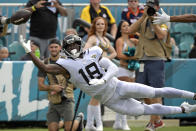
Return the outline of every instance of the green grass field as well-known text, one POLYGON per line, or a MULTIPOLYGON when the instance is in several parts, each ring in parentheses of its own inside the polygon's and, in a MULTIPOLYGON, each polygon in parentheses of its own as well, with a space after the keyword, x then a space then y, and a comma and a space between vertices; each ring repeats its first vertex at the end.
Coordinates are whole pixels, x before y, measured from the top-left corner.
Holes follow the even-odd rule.
MULTIPOLYGON (((185 127, 165 127, 161 129, 158 129, 158 131, 196 131, 196 126, 187 126, 185 127)), ((47 129, 43 128, 30 128, 32 129, 28 128, 24 129, 25 128, 19 128, 17 129, 0 129, 2 131, 47 131, 47 129)), ((142 127, 132 127, 132 130, 130 131, 142 131, 145 129, 142 127)), ((112 131, 115 129, 109 128, 104 128, 104 131, 112 131)), ((63 131, 63 129, 59 130, 62 131, 63 131)), ((117 130, 115 131, 119 131, 121 130, 117 130)))

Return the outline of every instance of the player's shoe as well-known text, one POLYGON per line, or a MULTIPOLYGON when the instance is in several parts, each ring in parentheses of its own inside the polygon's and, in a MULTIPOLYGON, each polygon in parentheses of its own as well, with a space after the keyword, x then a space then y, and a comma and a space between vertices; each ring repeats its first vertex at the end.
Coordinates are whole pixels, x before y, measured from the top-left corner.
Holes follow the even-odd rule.
POLYGON ((77 131, 83 131, 84 125, 83 123, 84 119, 84 114, 81 112, 80 112, 77 117, 76 119, 80 121, 77 131))
POLYGON ((155 122, 154 125, 155 129, 159 129, 164 127, 165 126, 165 122, 164 124, 162 120, 158 121, 160 122, 155 122))
POLYGON ((121 130, 122 128, 121 122, 119 121, 117 122, 116 120, 113 125, 113 129, 117 130, 121 130))
POLYGON ((184 108, 184 113, 187 113, 196 112, 196 105, 191 105, 187 102, 183 102, 181 105, 182 108, 184 108))
POLYGON ((122 130, 128 130, 126 131, 131 130, 127 123, 122 123, 122 130))
POLYGON ((103 125, 101 125, 97 127, 96 131, 103 131, 103 125))
POLYGON ((97 129, 94 125, 90 126, 87 126, 86 124, 85 131, 96 131, 97 129))
POLYGON ((145 130, 143 131, 155 131, 155 129, 154 124, 153 124, 149 122, 146 126, 145 130))

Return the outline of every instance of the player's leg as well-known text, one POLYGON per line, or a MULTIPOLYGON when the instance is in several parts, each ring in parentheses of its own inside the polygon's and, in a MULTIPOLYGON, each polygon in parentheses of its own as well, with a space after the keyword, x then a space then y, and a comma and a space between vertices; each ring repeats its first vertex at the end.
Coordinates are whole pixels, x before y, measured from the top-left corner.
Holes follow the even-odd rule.
POLYGON ((119 93, 122 96, 120 97, 129 98, 155 98, 159 97, 174 98, 182 98, 195 99, 195 93, 188 91, 172 88, 168 87, 160 88, 155 88, 142 84, 137 83, 133 83, 121 81, 119 81, 117 85, 117 88, 120 88, 119 93))
POLYGON ((191 105, 186 102, 183 102, 179 107, 177 106, 166 106, 159 104, 144 105, 144 115, 152 114, 156 115, 158 114, 163 115, 172 114, 187 113, 196 112, 196 105, 191 105))
POLYGON ((107 102, 105 104, 107 107, 115 111, 116 112, 123 114, 136 116, 143 115, 164 115, 173 114, 186 113, 195 112, 196 110, 196 105, 190 105, 186 103, 184 103, 180 106, 166 106, 159 104, 154 104, 148 105, 140 102, 132 98, 126 98, 128 99, 122 98, 121 97, 119 93, 118 94, 119 89, 117 89, 117 90, 111 99, 107 102))

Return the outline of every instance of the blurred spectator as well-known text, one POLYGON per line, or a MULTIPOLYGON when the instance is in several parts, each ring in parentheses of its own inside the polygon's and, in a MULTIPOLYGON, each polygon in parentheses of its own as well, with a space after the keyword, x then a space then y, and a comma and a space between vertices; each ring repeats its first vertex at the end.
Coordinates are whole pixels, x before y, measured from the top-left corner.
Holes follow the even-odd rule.
POLYGON ((139 0, 128 0, 128 7, 123 9, 121 16, 122 20, 127 20, 125 21, 129 22, 129 24, 135 23, 142 15, 144 11, 144 6, 140 5, 139 4, 139 0))
MULTIPOLYGON (((134 59, 135 46, 137 46, 130 40, 129 36, 128 27, 129 29, 129 24, 127 21, 123 20, 121 20, 118 26, 117 33, 115 41, 115 45, 117 54, 117 57, 120 61, 119 72, 117 76, 119 80, 130 82, 134 82, 135 80, 135 68, 129 68, 129 64, 132 60, 133 63, 134 61, 136 62, 134 59), (127 55, 128 52, 131 55, 127 55), (131 51, 133 52, 130 52, 131 51)), ((130 130, 129 125, 128 127, 126 115, 122 115, 118 113, 116 113, 116 118, 113 127, 114 129, 129 130, 130 130)))
POLYGON ((32 11, 33 11, 30 21, 30 40, 35 40, 39 42, 40 50, 40 56, 42 59, 47 57, 49 56, 48 45, 50 40, 54 38, 56 38, 56 33, 58 21, 58 16, 59 12, 62 16, 67 16, 67 12, 65 8, 63 8, 63 7, 59 0, 48 0, 49 1, 47 2, 51 2, 51 6, 46 6, 43 4, 48 1, 42 0, 29 0, 26 5, 26 8, 32 11))
MULTIPOLYGON (((143 5, 139 5, 139 0, 128 0, 128 7, 124 8, 121 14, 121 19, 123 20, 127 20, 125 21, 129 22, 130 25, 136 22, 142 15, 144 11, 144 7, 143 5)), ((137 31, 135 34, 131 34, 130 37, 133 38, 137 38, 138 40, 139 34, 137 31)))
MULTIPOLYGON (((140 60, 140 67, 136 74, 136 82, 148 85, 156 88, 160 88, 164 87, 165 79, 165 74, 164 70, 165 66, 165 62, 171 53, 172 52, 168 53, 171 48, 170 42, 166 43, 171 40, 168 34, 168 28, 166 24, 159 25, 157 24, 153 24, 152 21, 152 16, 148 15, 147 12, 149 5, 157 11, 158 11, 160 7, 159 4, 159 0, 147 0, 147 5, 141 18, 130 26, 129 31, 131 33, 137 32, 137 30, 140 34, 139 38, 139 42, 136 48, 135 57, 140 60)), ((145 131, 153 131, 164 126, 164 124, 160 116, 156 115, 151 115, 150 120, 146 127, 145 131)), ((162 98, 155 98, 153 99, 145 99, 145 102, 148 104, 158 103, 162 104, 162 98)))
POLYGON ((196 58, 196 36, 194 36, 194 43, 192 48, 189 54, 189 58, 196 58))
POLYGON ((70 28, 66 30, 65 35, 66 36, 71 34, 78 35, 77 31, 75 29, 71 28, 70 28))
MULTIPOLYGON (((107 29, 108 33, 110 33, 115 39, 117 28, 116 22, 110 11, 106 6, 102 5, 100 5, 101 0, 90 0, 90 5, 87 6, 83 8, 81 15, 81 19, 82 19, 91 24, 96 17, 100 16, 106 19, 108 24, 108 31, 107 29)), ((90 30, 87 28, 80 28, 79 34, 82 38, 83 37, 87 34, 87 32, 90 30), (81 33, 82 31, 82 35, 80 35, 81 33)))
POLYGON ((10 60, 9 56, 9 52, 7 47, 0 47, 0 61, 9 61, 10 60))
MULTIPOLYGON (((115 50, 108 39, 105 37, 107 30, 107 20, 102 17, 97 17, 93 20, 92 25, 89 31, 87 43, 85 45, 84 49, 87 49, 94 46, 98 46, 103 49, 103 53, 102 55, 107 58, 112 59, 116 57, 116 53, 115 50)), ((101 112, 100 105, 99 101, 93 98, 92 98, 89 103, 87 110, 87 123, 85 129, 87 131, 92 130, 103 131, 103 124, 101 120, 101 112), (97 128, 94 127, 94 118, 96 123, 97 128)))
MULTIPOLYGON (((40 58, 40 53, 39 44, 40 46, 39 42, 35 41, 36 40, 31 40, 31 44, 30 42, 32 52, 34 53, 36 57, 40 58)), ((20 58, 22 59, 20 60, 25 61, 32 60, 30 56, 27 54, 26 54, 20 58)))

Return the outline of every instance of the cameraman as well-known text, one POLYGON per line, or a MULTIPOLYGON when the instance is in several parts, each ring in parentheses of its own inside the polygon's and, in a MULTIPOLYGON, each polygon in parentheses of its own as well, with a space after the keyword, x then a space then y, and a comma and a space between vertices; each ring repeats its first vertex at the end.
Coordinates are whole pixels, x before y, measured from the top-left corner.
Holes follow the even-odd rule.
MULTIPOLYGON (((140 34, 139 38, 139 42, 136 48, 135 56, 140 62, 140 67, 138 71, 136 73, 136 82, 148 85, 153 87, 160 88, 164 87, 164 80, 165 76, 164 71, 165 62, 167 59, 171 48, 169 44, 169 39, 170 41, 167 25, 163 24, 162 25, 154 24, 152 23, 155 12, 159 10, 159 0, 147 0, 145 10, 144 8, 144 13, 141 18, 130 26, 129 31, 130 34, 137 32, 141 33, 140 34)), ((161 117, 156 115, 152 115, 149 122, 146 127, 145 131, 153 131, 157 128, 163 127, 164 123, 162 122, 161 117)), ((149 104, 158 103, 162 104, 162 98, 155 98, 153 99, 145 99, 145 103, 149 104)))

